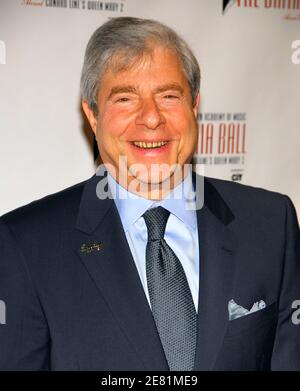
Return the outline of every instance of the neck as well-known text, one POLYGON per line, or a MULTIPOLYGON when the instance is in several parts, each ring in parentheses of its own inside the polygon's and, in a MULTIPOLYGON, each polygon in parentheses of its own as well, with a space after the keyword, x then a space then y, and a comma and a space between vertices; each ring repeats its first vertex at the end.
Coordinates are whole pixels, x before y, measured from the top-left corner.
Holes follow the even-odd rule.
POLYGON ((168 196, 172 190, 182 182, 184 181, 188 174, 191 169, 191 164, 186 164, 183 166, 178 166, 174 172, 168 177, 159 182, 144 182, 137 177, 132 176, 127 171, 126 175, 122 175, 118 172, 111 172, 108 168, 109 174, 113 177, 115 181, 129 192, 137 195, 146 199, 158 201, 163 199, 168 196))

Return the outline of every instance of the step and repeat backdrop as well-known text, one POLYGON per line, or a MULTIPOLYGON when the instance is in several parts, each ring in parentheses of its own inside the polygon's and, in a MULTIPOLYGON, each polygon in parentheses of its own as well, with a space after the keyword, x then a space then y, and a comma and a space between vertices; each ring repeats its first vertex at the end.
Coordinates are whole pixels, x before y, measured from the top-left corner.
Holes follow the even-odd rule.
POLYGON ((199 61, 202 73, 201 88, 201 104, 199 116, 199 139, 194 161, 204 165, 206 175, 231 180, 288 194, 293 201, 300 216, 300 0, 117 0, 113 1, 83 0, 0 0, 0 214, 93 176, 97 164, 93 152, 93 138, 80 108, 79 82, 85 47, 93 31, 110 18, 121 16, 133 16, 156 19, 171 26, 187 40, 199 61))

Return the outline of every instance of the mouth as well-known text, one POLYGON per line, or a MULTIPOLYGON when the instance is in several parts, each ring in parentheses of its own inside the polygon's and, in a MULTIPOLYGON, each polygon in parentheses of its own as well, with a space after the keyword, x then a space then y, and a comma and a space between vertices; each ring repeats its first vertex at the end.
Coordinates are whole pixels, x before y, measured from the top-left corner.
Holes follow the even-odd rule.
POLYGON ((161 148, 165 146, 170 142, 168 141, 160 141, 154 142, 136 141, 132 141, 131 144, 138 148, 142 149, 146 149, 148 150, 161 148))

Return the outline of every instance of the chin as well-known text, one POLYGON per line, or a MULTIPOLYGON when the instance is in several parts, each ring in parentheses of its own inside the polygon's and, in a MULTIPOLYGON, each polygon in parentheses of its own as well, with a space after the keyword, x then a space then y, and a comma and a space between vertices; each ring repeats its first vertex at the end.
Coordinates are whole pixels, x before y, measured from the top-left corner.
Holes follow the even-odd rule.
POLYGON ((140 180, 144 182, 148 182, 150 184, 160 184, 166 181, 170 180, 174 172, 174 168, 170 164, 169 168, 165 168, 161 170, 159 169, 153 169, 148 171, 148 175, 141 176, 140 180))

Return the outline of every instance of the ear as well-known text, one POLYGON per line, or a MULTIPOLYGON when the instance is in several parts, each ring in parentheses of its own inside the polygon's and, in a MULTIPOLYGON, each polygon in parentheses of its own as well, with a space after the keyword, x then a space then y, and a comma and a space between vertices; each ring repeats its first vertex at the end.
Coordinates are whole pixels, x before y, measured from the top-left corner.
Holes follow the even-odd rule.
POLYGON ((196 97, 195 102, 193 109, 194 114, 196 119, 197 119, 199 105, 200 103, 200 93, 198 93, 196 97))
POLYGON ((82 103, 82 108, 87 118, 94 133, 96 136, 97 123, 97 119, 95 116, 93 111, 87 102, 83 100, 82 103))

